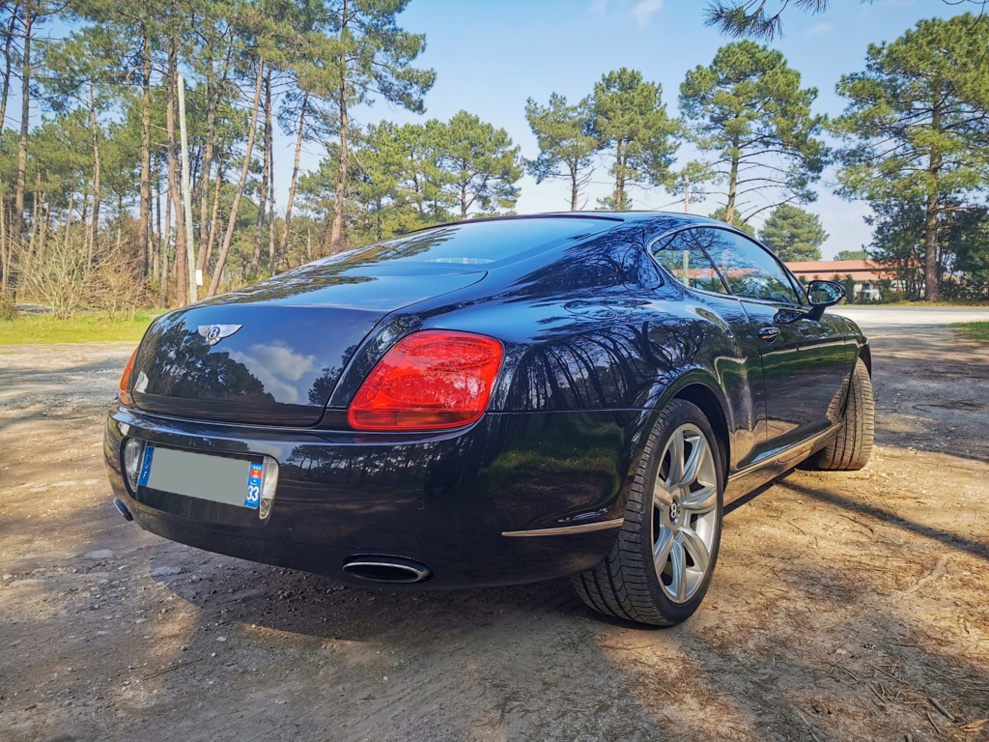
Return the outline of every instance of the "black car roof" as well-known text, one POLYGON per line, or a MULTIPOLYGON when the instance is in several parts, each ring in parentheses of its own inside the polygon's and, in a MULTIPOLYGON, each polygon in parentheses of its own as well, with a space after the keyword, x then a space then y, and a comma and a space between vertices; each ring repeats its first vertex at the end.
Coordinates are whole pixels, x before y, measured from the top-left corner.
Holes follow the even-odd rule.
POLYGON ((459 225, 483 222, 547 219, 593 219, 613 222, 617 224, 646 221, 658 218, 675 219, 680 220, 685 224, 725 225, 722 221, 698 215, 680 212, 654 211, 565 211, 530 214, 512 215, 465 219, 424 227, 409 234, 445 226, 459 225))

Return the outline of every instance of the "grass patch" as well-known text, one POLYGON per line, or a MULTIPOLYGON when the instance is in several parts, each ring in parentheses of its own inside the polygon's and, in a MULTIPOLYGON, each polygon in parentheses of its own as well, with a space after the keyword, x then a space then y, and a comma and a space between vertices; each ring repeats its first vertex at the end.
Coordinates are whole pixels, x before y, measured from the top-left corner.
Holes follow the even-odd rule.
POLYGON ((985 343, 989 343, 989 322, 985 321, 953 324, 952 327, 963 339, 985 343))
POLYGON ((112 319, 105 315, 90 314, 77 316, 69 319, 58 319, 44 315, 20 315, 11 319, 0 319, 0 345, 41 344, 122 341, 138 342, 149 324, 160 312, 145 310, 137 312, 133 320, 112 319))

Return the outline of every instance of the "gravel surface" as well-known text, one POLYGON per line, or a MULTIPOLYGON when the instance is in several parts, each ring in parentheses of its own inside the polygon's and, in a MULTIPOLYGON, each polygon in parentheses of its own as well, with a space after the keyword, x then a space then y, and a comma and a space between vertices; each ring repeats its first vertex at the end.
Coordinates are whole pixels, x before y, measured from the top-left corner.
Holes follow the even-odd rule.
POLYGON ((123 521, 110 505, 101 456, 102 417, 131 348, 123 344, 0 348, 0 736, 0 740, 714 740, 989 740, 989 523, 984 502, 989 491, 989 347, 960 343, 940 323, 958 313, 897 317, 852 307, 873 337, 879 444, 869 467, 855 474, 795 471, 733 506, 726 517, 721 555, 712 588, 698 614, 677 629, 653 630, 602 619, 582 607, 565 580, 512 588, 416 593, 350 588, 323 578, 223 557, 165 541, 123 521))

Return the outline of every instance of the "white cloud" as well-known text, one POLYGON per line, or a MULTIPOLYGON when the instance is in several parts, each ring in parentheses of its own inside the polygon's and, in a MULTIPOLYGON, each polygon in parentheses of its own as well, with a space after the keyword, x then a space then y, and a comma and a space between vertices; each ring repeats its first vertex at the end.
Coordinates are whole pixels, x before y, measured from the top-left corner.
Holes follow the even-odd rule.
POLYGON ((830 34, 835 28, 833 24, 826 22, 822 22, 814 25, 807 29, 805 33, 806 36, 820 36, 830 34))
POLYGON ((256 344, 251 346, 249 354, 238 351, 230 353, 231 359, 245 364, 253 375, 262 383, 266 392, 270 393, 279 401, 298 404, 300 395, 296 384, 302 376, 315 367, 315 356, 296 354, 285 346, 277 345, 268 346, 256 344))
POLYGON ((602 14, 607 11, 607 0, 592 0, 592 1, 588 9, 589 12, 593 13, 602 14))
POLYGON ((663 5, 663 0, 639 0, 632 9, 632 14, 639 26, 642 27, 647 25, 652 15, 661 10, 663 5))

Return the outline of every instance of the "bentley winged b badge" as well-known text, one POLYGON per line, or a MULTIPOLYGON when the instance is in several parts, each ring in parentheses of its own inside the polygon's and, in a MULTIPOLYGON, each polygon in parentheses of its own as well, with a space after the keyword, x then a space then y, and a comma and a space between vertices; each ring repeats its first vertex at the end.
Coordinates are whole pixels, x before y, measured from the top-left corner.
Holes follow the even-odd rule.
POLYGON ((241 329, 243 325, 235 324, 216 324, 212 325, 202 325, 197 328, 200 335, 205 338, 208 345, 213 346, 225 338, 235 333, 241 329))

